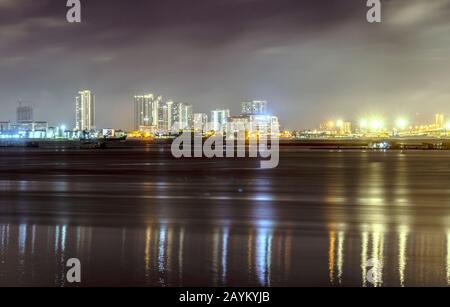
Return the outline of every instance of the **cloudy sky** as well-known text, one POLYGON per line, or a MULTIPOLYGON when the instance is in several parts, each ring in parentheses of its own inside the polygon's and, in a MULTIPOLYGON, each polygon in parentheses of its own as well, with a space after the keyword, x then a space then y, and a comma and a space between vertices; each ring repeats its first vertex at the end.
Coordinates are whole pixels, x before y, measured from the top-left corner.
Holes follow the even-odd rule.
POLYGON ((216 108, 227 107, 237 114, 241 100, 264 99, 269 101, 272 112, 278 115, 285 128, 303 128, 317 126, 320 121, 330 118, 356 119, 366 114, 405 115, 412 120, 426 121, 438 110, 450 115, 450 0, 383 0, 383 21, 380 25, 366 23, 366 0, 82 0, 82 24, 66 23, 66 0, 0 0, 0 120, 15 120, 15 105, 19 99, 35 106, 35 120, 47 120, 52 124, 74 125, 74 97, 79 89, 93 89, 97 98, 97 127, 132 128, 132 98, 135 94, 153 92, 174 100, 193 104, 196 112, 208 112, 216 108))

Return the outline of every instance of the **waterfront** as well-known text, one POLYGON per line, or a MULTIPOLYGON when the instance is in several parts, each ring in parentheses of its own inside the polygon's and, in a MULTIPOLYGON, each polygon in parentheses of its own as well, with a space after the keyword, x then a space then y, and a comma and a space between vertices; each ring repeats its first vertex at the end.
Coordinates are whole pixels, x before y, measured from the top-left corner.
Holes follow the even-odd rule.
POLYGON ((279 168, 271 170, 260 170, 258 161, 247 159, 239 160, 173 159, 167 146, 99 150, 49 150, 29 148, 0 148, 0 285, 43 285, 68 286, 64 277, 66 259, 76 257, 82 261, 82 286, 116 285, 165 286, 368 286, 369 259, 379 273, 376 286, 447 286, 450 281, 450 151, 408 151, 308 150, 292 147, 282 147, 279 168))

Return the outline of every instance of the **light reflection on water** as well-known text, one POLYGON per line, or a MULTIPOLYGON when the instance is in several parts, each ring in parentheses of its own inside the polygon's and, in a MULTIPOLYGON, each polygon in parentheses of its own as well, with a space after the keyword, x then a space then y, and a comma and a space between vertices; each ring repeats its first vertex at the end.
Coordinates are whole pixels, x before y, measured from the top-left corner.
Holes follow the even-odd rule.
POLYGON ((113 180, 109 173, 92 178, 92 171, 107 172, 111 158, 118 163, 123 159, 108 156, 94 161, 70 154, 64 159, 75 159, 65 166, 74 168, 81 177, 59 176, 66 170, 54 169, 44 176, 36 172, 13 181, 14 173, 0 179, 1 194, 0 205, 0 285, 37 285, 70 286, 65 280, 66 262, 69 258, 80 258, 82 265, 82 285, 197 286, 354 286, 372 287, 393 286, 450 286, 450 226, 448 156, 442 153, 416 153, 322 152, 292 152, 282 158, 279 169, 271 171, 255 171, 246 162, 240 166, 226 161, 207 164, 214 169, 198 171, 194 162, 177 165, 167 161, 161 169, 155 163, 141 164, 150 160, 147 156, 137 157, 138 170, 133 164, 125 166, 113 180))
POLYGON ((2 224, 0 228, 0 285, 38 285, 71 286, 65 282, 65 264, 68 259, 75 257, 81 260, 83 268, 83 285, 115 285, 128 284, 156 286, 213 285, 249 285, 258 286, 305 285, 340 286, 351 285, 367 287, 426 285, 450 285, 450 232, 432 233, 428 235, 410 233, 408 226, 400 226, 396 232, 388 233, 383 225, 376 224, 360 227, 358 232, 341 226, 328 228, 328 240, 312 239, 325 244, 311 244, 311 238, 293 230, 287 231, 264 227, 247 230, 226 226, 209 229, 188 229, 175 225, 150 225, 144 228, 131 228, 117 231, 123 236, 121 241, 108 240, 111 236, 110 229, 63 225, 53 227, 27 224, 2 224), (445 240, 446 248, 433 248, 434 243, 445 240), (423 261, 425 256, 435 261, 423 261), (53 249, 46 249, 49 242, 53 249), (312 280, 307 276, 315 276, 312 280))

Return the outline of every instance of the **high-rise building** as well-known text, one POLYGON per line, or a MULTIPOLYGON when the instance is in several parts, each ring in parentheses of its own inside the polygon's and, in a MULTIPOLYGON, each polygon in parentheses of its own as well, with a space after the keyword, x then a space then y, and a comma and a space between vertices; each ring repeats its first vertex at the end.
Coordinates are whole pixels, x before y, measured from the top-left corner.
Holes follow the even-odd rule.
POLYGON ((8 121, 1 121, 0 124, 0 131, 9 131, 10 129, 10 122, 8 121))
POLYGON ((444 128, 445 124, 445 118, 444 114, 436 114, 435 117, 435 123, 436 127, 440 129, 444 128))
POLYGON ((95 128, 95 97, 90 90, 84 90, 77 93, 79 94, 76 98, 76 130, 81 131, 89 131, 95 128))
POLYGON ((266 115, 267 113, 267 101, 263 101, 253 100, 255 101, 243 102, 242 105, 242 115, 266 115))
POLYGON ((342 127, 340 129, 340 134, 343 135, 351 135, 352 133, 352 123, 350 122, 343 122, 342 127))
POLYGON ((170 129, 169 118, 171 114, 170 109, 168 103, 166 103, 160 105, 158 111, 158 132, 163 133, 167 133, 170 129))
POLYGON ((222 131, 224 129, 228 119, 230 116, 230 112, 229 108, 224 110, 215 110, 211 112, 211 123, 213 131, 217 132, 222 131))
POLYGON ((31 106, 22 106, 20 102, 19 105, 17 108, 17 123, 32 122, 33 120, 33 107, 31 106))
POLYGON ((193 109, 192 105, 187 104, 183 103, 170 103, 171 109, 171 128, 172 132, 177 132, 181 130, 187 130, 193 128, 194 120, 193 109))
POLYGON ((181 119, 180 126, 182 130, 190 130, 194 128, 194 119, 193 106, 189 104, 182 104, 181 109, 181 119))
POLYGON ((159 108, 162 103, 162 97, 151 94, 145 95, 139 95, 134 97, 134 129, 137 130, 156 130, 160 124, 159 119, 159 108))
POLYGON ((279 133, 280 131, 280 125, 278 117, 274 116, 266 115, 252 115, 250 116, 249 117, 249 132, 252 133, 258 133, 261 135, 275 135, 279 133))
POLYGON ((206 131, 208 128, 208 115, 204 113, 195 113, 194 116, 194 130, 197 131, 206 131))

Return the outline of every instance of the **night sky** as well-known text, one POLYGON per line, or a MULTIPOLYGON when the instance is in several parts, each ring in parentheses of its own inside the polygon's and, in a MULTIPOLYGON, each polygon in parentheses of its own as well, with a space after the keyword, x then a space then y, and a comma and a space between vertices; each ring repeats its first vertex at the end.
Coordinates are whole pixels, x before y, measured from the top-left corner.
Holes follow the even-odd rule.
POLYGON ((79 89, 92 89, 97 97, 97 127, 132 128, 133 95, 154 92, 166 98, 193 104, 196 112, 210 113, 211 109, 227 107, 238 115, 241 101, 251 99, 269 100, 271 112, 279 116, 284 127, 294 129, 318 126, 319 122, 328 118, 355 119, 366 114, 407 115, 411 120, 432 121, 431 116, 438 111, 450 114, 450 0, 383 0, 383 23, 367 24, 365 0, 134 0, 82 0, 82 24, 66 23, 66 0, 0 0, 0 120, 15 120, 16 101, 20 99, 35 106, 35 120, 48 120, 51 125, 62 124, 72 127, 74 123, 75 95, 79 89))

